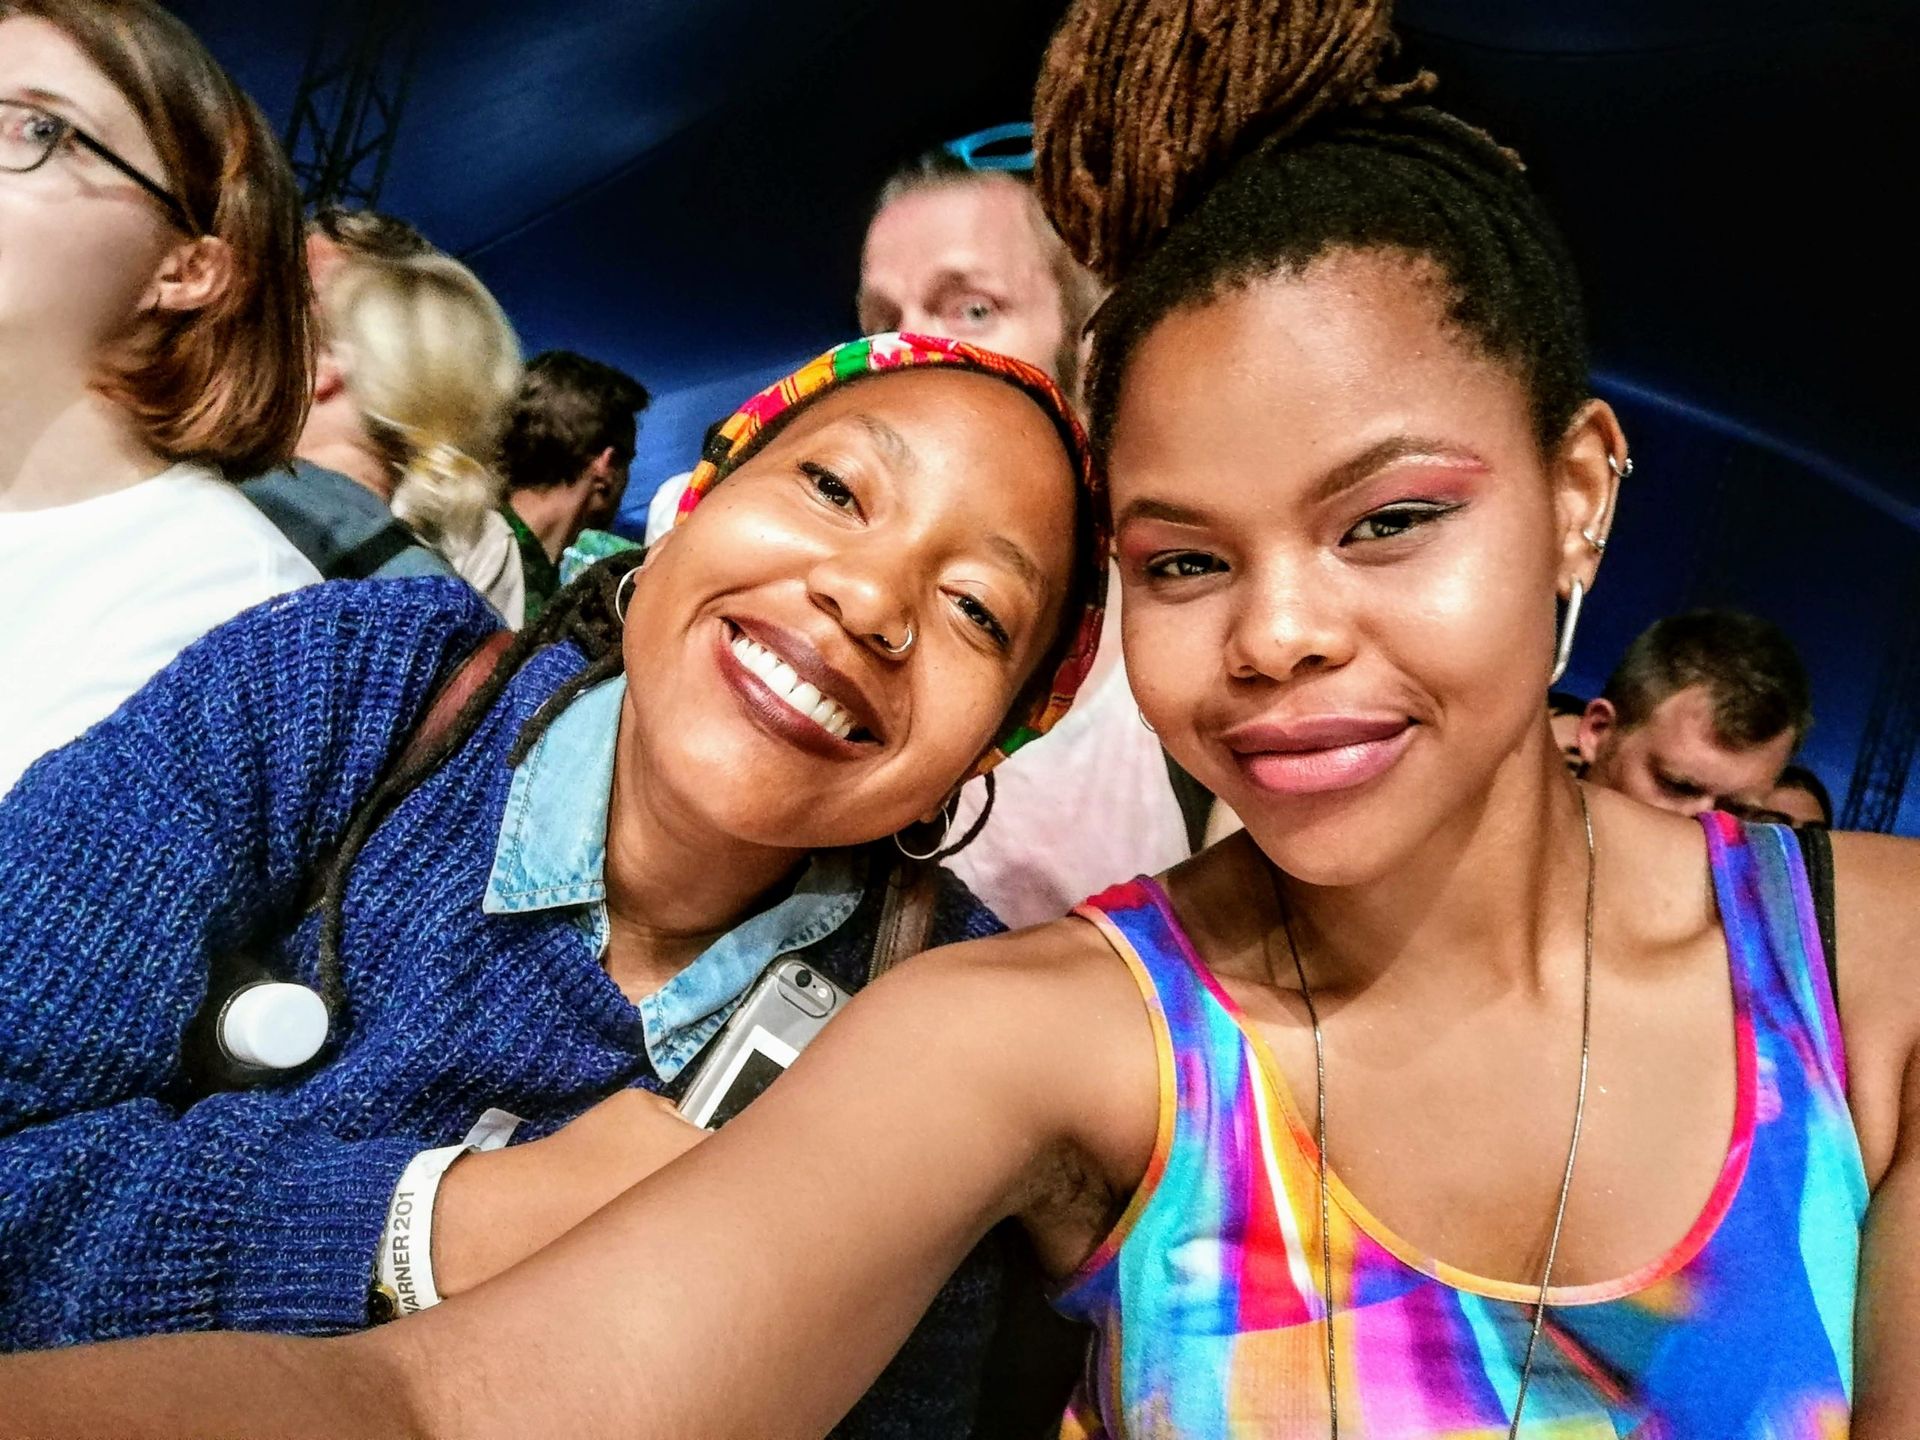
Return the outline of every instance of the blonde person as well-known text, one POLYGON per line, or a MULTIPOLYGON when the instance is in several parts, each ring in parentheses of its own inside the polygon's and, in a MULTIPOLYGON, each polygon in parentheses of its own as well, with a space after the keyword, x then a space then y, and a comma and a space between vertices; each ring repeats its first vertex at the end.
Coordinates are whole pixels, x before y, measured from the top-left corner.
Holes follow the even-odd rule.
POLYGON ((392 478, 386 456, 375 453, 345 386, 344 350, 325 344, 326 304, 333 282, 349 261, 396 262, 439 253, 411 224, 376 212, 326 206, 317 211, 306 226, 305 262, 315 296, 322 340, 315 378, 315 402, 322 413, 311 417, 298 452, 290 462, 243 482, 242 492, 328 580, 453 575, 452 566, 390 511, 392 478))
POLYGON ((265 119, 179 22, 147 0, 0 0, 0 614, 0 794, 35 758, 97 722, 198 635, 256 602, 318 578, 313 568, 228 483, 286 459, 299 432, 312 361, 298 199, 288 166, 265 119))
POLYGON ((249 482, 246 493, 331 578, 386 578, 452 572, 467 580, 516 629, 524 619, 524 585, 512 532, 497 510, 504 483, 491 465, 522 375, 518 341, 498 303, 466 266, 437 252, 386 260, 349 250, 331 257, 320 299, 321 346, 312 407, 292 467, 249 482))

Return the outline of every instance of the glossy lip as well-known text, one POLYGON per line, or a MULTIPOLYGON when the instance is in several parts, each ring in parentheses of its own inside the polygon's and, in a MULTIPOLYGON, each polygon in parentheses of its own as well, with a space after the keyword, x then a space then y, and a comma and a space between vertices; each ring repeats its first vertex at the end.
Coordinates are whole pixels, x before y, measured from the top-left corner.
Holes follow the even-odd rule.
POLYGON ((867 758, 882 744, 870 701, 854 681, 830 665, 806 637, 759 621, 726 619, 716 630, 715 655, 722 675, 739 696, 750 716, 771 733, 825 759, 847 760, 867 758), (757 674, 746 668, 730 648, 736 632, 773 651, 801 677, 845 708, 857 726, 875 737, 871 740, 841 739, 776 695, 757 674))
POLYGON ((1404 715, 1320 715, 1288 720, 1260 720, 1238 726, 1221 736, 1245 778, 1254 786, 1277 795, 1300 796, 1330 793, 1356 788, 1379 777, 1398 762, 1410 744, 1418 726, 1404 715))

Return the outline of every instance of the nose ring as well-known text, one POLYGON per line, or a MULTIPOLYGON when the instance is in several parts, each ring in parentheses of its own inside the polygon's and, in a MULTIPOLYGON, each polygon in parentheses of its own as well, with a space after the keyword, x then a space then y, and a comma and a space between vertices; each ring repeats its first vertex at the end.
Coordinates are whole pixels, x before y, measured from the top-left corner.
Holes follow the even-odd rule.
POLYGON ((906 655, 911 649, 916 639, 913 627, 909 622, 903 640, 896 645, 890 642, 883 633, 875 632, 872 637, 883 650, 891 656, 898 657, 906 655))

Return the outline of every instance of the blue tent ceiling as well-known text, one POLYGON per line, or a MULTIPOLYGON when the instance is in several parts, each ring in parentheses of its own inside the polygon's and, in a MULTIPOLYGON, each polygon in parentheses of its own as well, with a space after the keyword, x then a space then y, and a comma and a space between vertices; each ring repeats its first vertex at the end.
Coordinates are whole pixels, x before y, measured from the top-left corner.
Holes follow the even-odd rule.
MULTIPOLYGON (((1781 621, 1809 658, 1821 719, 1806 753, 1842 797, 1852 776, 1898 785, 1904 762, 1863 742, 1920 727, 1920 693, 1906 695, 1899 658, 1920 648, 1920 474, 1909 438, 1913 288, 1906 196, 1920 149, 1920 5, 1897 0, 1399 0, 1409 52, 1442 75, 1442 100, 1522 152, 1582 264, 1601 390, 1622 409, 1640 464, 1568 683, 1591 691, 1630 636, 1653 617, 1693 603, 1733 603, 1781 621)), ((849 332, 858 243, 872 192, 892 164, 926 143, 1026 112, 1037 61, 1065 0, 431 0, 426 37, 383 202, 471 261, 513 314, 529 349, 568 345, 625 365, 653 388, 631 500, 690 458, 702 428, 764 378, 849 332)), ((180 10, 283 125, 325 0, 174 0, 180 10)), ((1920 785, 1909 785, 1899 828, 1920 834, 1920 785)))
MULTIPOLYGON (((471 260, 504 299, 534 348, 562 343, 620 358, 662 393, 765 368, 844 333, 864 203, 889 163, 922 142, 1022 111, 1056 4, 1043 0, 836 0, 807 6, 776 0, 432 0, 427 36, 383 203, 471 260)), ((1589 281, 1600 365, 1809 452, 1919 506, 1920 479, 1896 422, 1912 368, 1897 330, 1908 256, 1899 213, 1914 143, 1915 14, 1902 0, 1555 0, 1405 0, 1399 12, 1413 52, 1443 74, 1446 99, 1521 149, 1572 235, 1589 281)), ((178 7, 279 119, 286 117, 309 39, 329 9, 318 0, 181 0, 178 7)))

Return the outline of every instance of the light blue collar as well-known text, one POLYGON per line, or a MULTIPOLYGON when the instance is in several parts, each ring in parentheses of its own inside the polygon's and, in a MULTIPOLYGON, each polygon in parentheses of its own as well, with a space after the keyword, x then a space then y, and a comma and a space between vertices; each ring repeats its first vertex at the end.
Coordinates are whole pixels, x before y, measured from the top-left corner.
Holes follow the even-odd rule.
MULTIPOLYGON (((494 859, 482 903, 486 914, 519 914, 570 907, 604 960, 608 931, 605 900, 606 842, 619 717, 626 693, 625 677, 614 677, 581 693, 548 727, 513 774, 494 859)), ((661 1079, 672 1079, 724 1023, 745 991, 777 956, 817 943, 841 927, 857 908, 863 892, 855 863, 845 851, 817 853, 789 895, 720 938, 660 990, 638 1004, 649 1058, 661 1079)))

